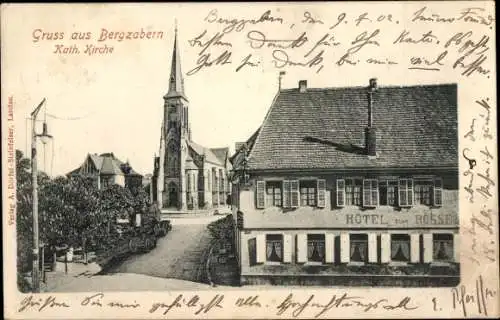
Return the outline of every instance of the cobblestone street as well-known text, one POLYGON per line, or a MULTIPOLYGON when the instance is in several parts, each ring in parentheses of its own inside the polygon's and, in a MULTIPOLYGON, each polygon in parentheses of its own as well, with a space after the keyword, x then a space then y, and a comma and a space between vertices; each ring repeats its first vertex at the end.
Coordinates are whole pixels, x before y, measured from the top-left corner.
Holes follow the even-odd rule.
POLYGON ((173 228, 165 237, 158 239, 157 247, 148 253, 134 255, 129 257, 117 265, 105 271, 109 275, 115 273, 130 273, 141 274, 164 278, 172 278, 197 282, 206 282, 206 274, 205 269, 207 256, 210 248, 210 234, 206 228, 207 224, 222 217, 220 216, 198 216, 200 217, 170 218, 173 228))

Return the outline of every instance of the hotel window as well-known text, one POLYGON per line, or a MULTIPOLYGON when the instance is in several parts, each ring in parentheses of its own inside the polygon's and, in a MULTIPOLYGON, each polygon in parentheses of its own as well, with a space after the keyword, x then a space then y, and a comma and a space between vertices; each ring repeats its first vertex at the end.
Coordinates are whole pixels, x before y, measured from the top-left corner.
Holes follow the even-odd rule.
POLYGON ((453 234, 433 234, 433 261, 452 261, 454 256, 453 251, 453 234))
POLYGON ((441 178, 437 178, 434 180, 433 199, 433 204, 436 206, 441 206, 442 204, 442 180, 441 178))
POLYGON ((366 207, 374 207, 378 205, 379 192, 378 187, 378 181, 375 179, 367 179, 363 180, 363 206, 366 207))
POLYGON ((407 234, 391 234, 391 261, 407 262, 411 261, 410 260, 410 236, 407 234))
POLYGON ((266 202, 268 206, 272 206, 281 207, 282 205, 282 182, 280 181, 267 181, 266 184, 266 202))
POLYGON ((350 206, 361 206, 362 204, 362 197, 361 192, 363 179, 345 179, 345 205, 350 206))
POLYGON ((415 205, 426 205, 430 206, 432 197, 431 197, 433 186, 433 181, 431 180, 415 180, 414 193, 415 205))
POLYGON ((316 206, 316 192, 317 182, 315 181, 300 181, 300 200, 301 206, 316 206))
POLYGON ((300 195, 298 194, 300 193, 299 186, 299 181, 297 180, 284 180, 283 183, 283 207, 287 208, 292 207, 290 208, 295 208, 299 206, 300 195))
POLYGON ((325 256, 325 235, 323 234, 308 234, 307 236, 308 254, 308 261, 315 262, 324 262, 325 256))
POLYGON ((342 207, 345 206, 345 180, 343 179, 337 179, 336 182, 336 195, 337 205, 338 207, 342 207))
POLYGON ((382 206, 396 206, 397 204, 397 191, 398 181, 396 180, 382 180, 384 181, 379 181, 379 204, 382 206))
POLYGON ((368 258, 368 234, 349 234, 350 242, 350 261, 355 262, 367 262, 368 258))
POLYGON ((399 179, 398 186, 399 196, 398 201, 399 199, 399 206, 404 207, 408 207, 413 205, 413 180, 411 179, 407 179, 403 178, 405 179, 399 179))
POLYGON ((266 260, 272 262, 282 262, 283 258, 283 236, 280 234, 268 234, 270 235, 266 235, 266 260))

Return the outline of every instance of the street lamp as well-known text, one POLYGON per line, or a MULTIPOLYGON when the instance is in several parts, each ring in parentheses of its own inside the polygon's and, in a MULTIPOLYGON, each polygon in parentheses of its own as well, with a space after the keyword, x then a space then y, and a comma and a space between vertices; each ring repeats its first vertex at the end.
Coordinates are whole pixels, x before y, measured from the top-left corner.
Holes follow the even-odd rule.
POLYGON ((39 265, 39 241, 38 218, 38 197, 37 174, 37 155, 36 140, 38 136, 45 145, 52 136, 48 134, 47 125, 44 120, 42 134, 36 134, 36 118, 43 104, 45 103, 46 99, 44 98, 31 114, 32 124, 31 159, 32 178, 33 196, 32 194, 33 202, 33 244, 32 279, 33 292, 40 292, 39 265))

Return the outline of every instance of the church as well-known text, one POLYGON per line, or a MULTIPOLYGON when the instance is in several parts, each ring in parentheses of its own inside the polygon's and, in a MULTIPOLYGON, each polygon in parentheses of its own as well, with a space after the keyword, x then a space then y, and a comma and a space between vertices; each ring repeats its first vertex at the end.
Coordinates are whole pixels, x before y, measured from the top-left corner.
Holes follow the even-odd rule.
POLYGON ((203 210, 209 210, 226 206, 230 191, 228 176, 230 163, 228 158, 229 148, 208 148, 196 143, 192 139, 189 117, 190 109, 189 101, 185 92, 183 75, 181 69, 181 64, 177 32, 176 27, 168 91, 164 96, 163 117, 160 140, 159 155, 154 157, 154 168, 152 182, 152 200, 161 210, 169 212, 191 212, 203 210))

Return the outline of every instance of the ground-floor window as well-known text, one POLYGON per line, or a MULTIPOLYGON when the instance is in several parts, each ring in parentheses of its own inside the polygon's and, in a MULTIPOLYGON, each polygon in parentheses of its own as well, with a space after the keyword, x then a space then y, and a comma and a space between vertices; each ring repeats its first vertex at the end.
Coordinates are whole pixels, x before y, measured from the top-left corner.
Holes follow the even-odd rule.
POLYGON ((308 261, 317 262, 324 262, 325 254, 325 235, 323 234, 308 234, 307 238, 308 250, 308 261))
POLYGON ((283 256, 283 236, 280 234, 268 234, 270 235, 266 235, 266 259, 267 261, 276 262, 282 262, 283 256))
POLYGON ((355 262, 366 262, 368 258, 368 238, 367 234, 351 234, 349 238, 350 238, 350 261, 355 262))
POLYGON ((438 261, 453 261, 453 234, 433 234, 433 260, 438 261))
POLYGON ((410 236, 407 234, 392 234, 391 237, 391 261, 410 262, 410 236))

